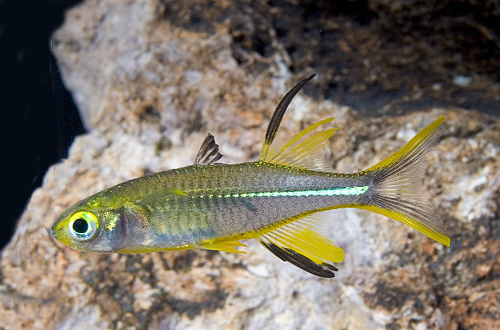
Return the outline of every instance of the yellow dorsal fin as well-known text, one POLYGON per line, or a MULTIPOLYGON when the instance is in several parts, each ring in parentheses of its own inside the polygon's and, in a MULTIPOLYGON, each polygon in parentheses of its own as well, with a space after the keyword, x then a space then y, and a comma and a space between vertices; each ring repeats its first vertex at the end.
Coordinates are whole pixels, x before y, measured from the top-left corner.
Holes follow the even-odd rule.
POLYGON ((260 157, 260 161, 271 163, 305 169, 318 170, 332 170, 326 164, 320 152, 321 148, 325 145, 338 128, 332 128, 313 135, 313 131, 317 128, 332 121, 333 117, 322 120, 310 126, 285 143, 273 143, 280 125, 282 119, 293 97, 316 75, 312 75, 307 78, 302 80, 293 87, 282 99, 278 105, 271 119, 267 129, 265 138, 260 157))
POLYGON ((264 234, 256 239, 264 246, 284 261, 287 261, 304 270, 312 274, 323 277, 334 277, 334 271, 339 270, 330 263, 338 263, 342 261, 344 257, 343 250, 318 231, 323 231, 321 224, 324 222, 317 215, 313 216, 310 215, 303 218, 277 228, 264 234))
POLYGON ((261 160, 266 162, 306 169, 319 170, 327 170, 329 169, 321 153, 321 149, 327 144, 329 139, 334 135, 339 128, 332 128, 318 133, 314 133, 314 129, 331 122, 335 118, 331 117, 320 121, 308 127, 288 141, 280 148, 276 147, 277 143, 274 143, 269 150, 265 158, 261 160))

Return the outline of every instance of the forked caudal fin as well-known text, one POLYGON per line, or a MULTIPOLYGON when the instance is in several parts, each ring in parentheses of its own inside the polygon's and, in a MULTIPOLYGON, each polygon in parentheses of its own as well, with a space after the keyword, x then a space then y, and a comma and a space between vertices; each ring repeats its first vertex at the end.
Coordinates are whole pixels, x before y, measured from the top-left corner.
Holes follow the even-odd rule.
POLYGON ((425 169, 425 156, 437 143, 441 134, 441 126, 445 117, 440 117, 419 133, 400 150, 381 162, 364 171, 373 173, 374 183, 373 204, 356 206, 357 208, 366 209, 389 217, 404 223, 446 246, 450 246, 450 238, 445 235, 443 221, 438 217, 434 208, 423 195, 421 189, 421 184, 425 169))

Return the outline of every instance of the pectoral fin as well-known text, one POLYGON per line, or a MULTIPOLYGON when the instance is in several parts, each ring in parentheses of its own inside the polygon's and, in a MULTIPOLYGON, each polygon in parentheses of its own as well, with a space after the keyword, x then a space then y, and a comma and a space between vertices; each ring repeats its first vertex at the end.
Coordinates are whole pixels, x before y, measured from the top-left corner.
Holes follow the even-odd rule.
POLYGON ((186 193, 174 188, 165 188, 154 192, 146 196, 137 202, 138 204, 145 205, 164 205, 167 201, 175 199, 187 199, 190 197, 186 193))

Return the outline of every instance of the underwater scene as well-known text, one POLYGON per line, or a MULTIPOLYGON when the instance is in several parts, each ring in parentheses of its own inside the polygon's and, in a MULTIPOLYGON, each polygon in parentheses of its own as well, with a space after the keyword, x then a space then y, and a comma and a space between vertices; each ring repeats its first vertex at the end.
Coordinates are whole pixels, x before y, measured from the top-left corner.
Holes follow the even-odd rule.
POLYGON ((60 25, 55 24, 46 41, 54 60, 52 86, 62 81, 55 140, 60 156, 43 172, 22 214, 16 217, 15 231, 0 251, 0 330, 21 329, 285 329, 377 330, 382 329, 500 329, 500 58, 500 0, 481 5, 471 1, 441 1, 169 0, 87 0, 69 2, 60 7, 60 25))

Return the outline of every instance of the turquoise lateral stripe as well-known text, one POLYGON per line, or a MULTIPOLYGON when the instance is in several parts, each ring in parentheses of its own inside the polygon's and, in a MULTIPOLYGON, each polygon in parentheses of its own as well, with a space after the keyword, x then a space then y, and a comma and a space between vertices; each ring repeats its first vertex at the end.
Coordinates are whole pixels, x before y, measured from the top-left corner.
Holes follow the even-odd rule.
POLYGON ((352 187, 348 187, 329 189, 313 190, 291 191, 257 192, 259 193, 239 193, 220 195, 216 195, 210 194, 197 196, 200 198, 208 197, 209 198, 215 197, 220 198, 227 198, 250 197, 298 197, 321 196, 333 196, 342 195, 347 196, 362 195, 368 190, 370 186, 356 186, 352 187))

